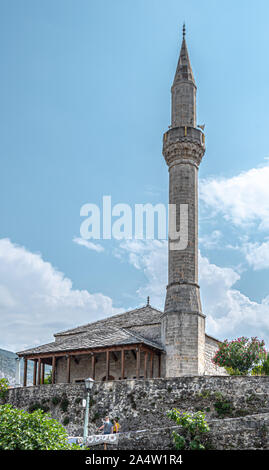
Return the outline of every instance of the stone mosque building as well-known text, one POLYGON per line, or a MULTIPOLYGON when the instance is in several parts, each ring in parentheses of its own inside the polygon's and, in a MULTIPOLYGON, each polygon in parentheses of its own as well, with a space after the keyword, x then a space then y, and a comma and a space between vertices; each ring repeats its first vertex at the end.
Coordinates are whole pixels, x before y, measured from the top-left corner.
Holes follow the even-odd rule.
POLYGON ((196 86, 188 54, 185 36, 185 27, 183 27, 183 38, 177 67, 171 91, 172 97, 171 125, 163 137, 163 154, 169 170, 169 204, 176 204, 176 220, 178 225, 180 218, 180 204, 188 204, 188 243, 185 250, 172 249, 173 240, 169 240, 168 281, 164 313, 151 306, 148 299, 147 304, 143 307, 55 334, 55 341, 47 344, 17 353, 19 357, 24 357, 24 386, 27 386, 27 365, 29 360, 34 362, 32 385, 44 384, 45 365, 52 365, 52 383, 80 382, 89 376, 96 380, 106 380, 141 379, 156 377, 174 377, 190 375, 226 375, 225 370, 215 366, 211 360, 219 344, 218 340, 205 333, 205 316, 202 311, 198 281, 198 169, 205 151, 205 135, 196 123, 196 86))

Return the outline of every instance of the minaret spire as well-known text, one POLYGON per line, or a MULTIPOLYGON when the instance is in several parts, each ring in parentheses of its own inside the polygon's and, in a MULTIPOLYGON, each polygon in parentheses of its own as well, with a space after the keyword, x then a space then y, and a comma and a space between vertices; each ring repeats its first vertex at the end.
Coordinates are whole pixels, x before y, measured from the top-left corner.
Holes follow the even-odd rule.
POLYGON ((186 27, 184 22, 183 27, 183 35, 181 48, 178 62, 172 88, 172 127, 187 126, 196 127, 196 86, 190 61, 185 37, 186 35, 186 27))
POLYGON ((192 81, 195 86, 194 74, 193 76, 193 74, 191 65, 187 48, 187 45, 185 37, 186 35, 186 27, 184 22, 182 30, 182 42, 179 59, 178 62, 175 76, 173 86, 174 86, 176 82, 178 82, 188 80, 192 81))

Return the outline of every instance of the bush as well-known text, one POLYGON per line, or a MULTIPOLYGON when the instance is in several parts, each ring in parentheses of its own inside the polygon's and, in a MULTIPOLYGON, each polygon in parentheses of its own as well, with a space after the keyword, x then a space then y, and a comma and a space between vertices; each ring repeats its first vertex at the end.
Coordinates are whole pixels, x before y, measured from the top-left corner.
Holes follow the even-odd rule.
POLYGON ((269 354, 267 354, 267 356, 263 362, 262 363, 262 364, 255 367, 251 370, 252 375, 269 375, 269 354))
POLYGON ((65 417, 63 420, 63 424, 64 426, 68 425, 70 421, 69 417, 65 417))
POLYGON ((60 402, 60 398, 57 396, 53 396, 51 400, 52 404, 55 406, 57 406, 60 402))
POLYGON ((0 450, 80 450, 81 448, 75 444, 69 444, 67 440, 68 436, 66 431, 62 425, 41 410, 37 410, 30 414, 24 410, 20 410, 13 407, 9 404, 0 406, 0 450))
POLYGON ((252 369, 251 374, 251 375, 256 376, 266 375, 263 372, 263 370, 262 365, 258 365, 260 366, 256 366, 252 369))
POLYGON ((50 371, 46 376, 44 380, 44 384, 52 384, 52 371, 50 371))
POLYGON ((69 402, 69 400, 68 400, 66 395, 62 395, 61 403, 60 405, 60 409, 64 412, 66 412, 68 408, 69 402))
POLYGON ((266 352, 264 346, 265 344, 263 340, 261 341, 254 337, 250 339, 245 337, 241 337, 236 340, 230 341, 226 340, 222 343, 220 345, 212 361, 216 365, 230 369, 229 373, 241 375, 246 375, 266 357, 266 352))
POLYGON ((31 403, 28 408, 29 413, 31 413, 37 410, 41 410, 45 412, 49 411, 49 407, 45 405, 43 405, 38 402, 34 403, 31 403))
POLYGON ((187 449, 192 450, 204 450, 205 446, 201 443, 202 435, 209 431, 209 427, 205 419, 205 415, 201 410, 195 413, 181 412, 176 409, 174 409, 168 412, 167 411, 167 416, 173 420, 179 425, 182 426, 185 432, 184 435, 179 435, 177 432, 173 431, 173 435, 175 446, 177 450, 187 449))
POLYGON ((222 399, 220 400, 219 400, 214 403, 214 407, 219 417, 223 418, 224 417, 230 416, 232 412, 233 406, 232 407, 232 402, 227 399, 222 399))
POLYGON ((234 369, 231 367, 225 367, 226 372, 230 375, 232 376, 237 375, 242 375, 238 369, 234 369))
POLYGON ((262 366, 262 370, 265 375, 269 375, 269 354, 267 354, 267 356, 265 360, 263 361, 262 366))
POLYGON ((0 381, 0 399, 5 400, 8 390, 9 383, 7 379, 3 378, 1 378, 0 381))

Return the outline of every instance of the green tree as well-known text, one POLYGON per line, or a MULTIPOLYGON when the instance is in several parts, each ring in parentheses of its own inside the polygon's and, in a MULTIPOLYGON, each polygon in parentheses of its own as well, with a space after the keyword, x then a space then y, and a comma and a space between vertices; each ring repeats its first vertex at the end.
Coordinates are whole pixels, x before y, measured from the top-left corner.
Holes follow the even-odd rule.
POLYGON ((174 431, 172 432, 176 449, 179 450, 187 449, 190 450, 204 450, 205 446, 201 442, 203 434, 208 432, 210 430, 205 418, 205 412, 199 411, 194 413, 190 412, 182 412, 176 409, 167 412, 167 416, 174 421, 184 429, 184 435, 181 435, 174 431))
POLYGON ((44 380, 44 384, 52 384, 52 371, 51 371, 47 374, 46 375, 46 376, 44 380))
POLYGON ((253 376, 254 375, 269 375, 269 354, 267 354, 267 356, 263 362, 259 365, 253 368, 251 372, 253 376))
POLYGON ((220 346, 212 360, 213 363, 221 367, 225 367, 231 374, 245 375, 249 373, 254 367, 259 365, 264 360, 266 356, 265 344, 263 340, 258 340, 257 337, 248 338, 244 337, 241 337, 232 341, 225 340, 220 346))
POLYGON ((30 414, 24 410, 15 409, 11 404, 0 405, 0 450, 79 450, 82 448, 75 444, 69 444, 67 440, 68 436, 65 428, 48 414, 44 413, 42 410, 37 410, 30 414))
POLYGON ((1 378, 0 381, 0 399, 5 400, 8 390, 9 384, 8 380, 4 378, 1 378))
POLYGON ((269 354, 268 352, 266 359, 263 361, 262 366, 263 373, 266 375, 269 375, 269 354))

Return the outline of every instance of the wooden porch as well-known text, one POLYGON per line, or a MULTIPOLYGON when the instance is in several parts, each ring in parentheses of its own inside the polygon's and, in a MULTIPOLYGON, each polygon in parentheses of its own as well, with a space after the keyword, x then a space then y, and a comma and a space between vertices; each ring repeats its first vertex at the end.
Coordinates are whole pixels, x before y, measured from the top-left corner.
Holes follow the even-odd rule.
POLYGON ((136 379, 144 379, 156 377, 161 377, 161 357, 162 353, 160 350, 152 348, 144 344, 133 344, 122 346, 112 346, 100 348, 79 350, 37 353, 30 355, 24 355, 24 365, 23 386, 27 386, 27 369, 29 360, 34 361, 33 376, 33 386, 44 384, 45 376, 45 368, 46 364, 52 366, 52 384, 56 384, 56 377, 57 359, 61 358, 66 360, 66 375, 65 380, 57 383, 70 383, 70 372, 71 358, 88 355, 90 356, 89 363, 91 371, 89 375, 93 380, 96 380, 97 355, 101 353, 105 353, 105 369, 101 371, 104 373, 103 380, 110 381, 110 372, 111 356, 119 352, 120 354, 120 376, 119 380, 135 377, 125 377, 125 357, 127 351, 131 351, 134 356, 136 363, 136 379), (157 371, 154 370, 154 361, 156 366, 156 361, 153 360, 157 357, 157 371), (141 368, 142 367, 143 375, 141 378, 141 368), (143 358, 141 358, 141 353, 144 353, 143 358), (141 362, 143 359, 143 365, 141 362))

